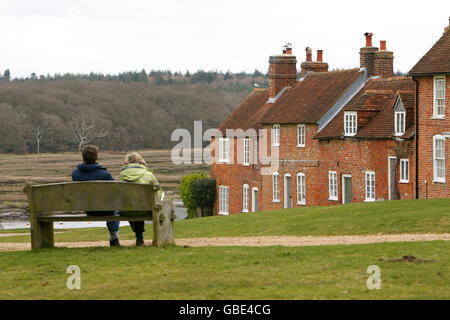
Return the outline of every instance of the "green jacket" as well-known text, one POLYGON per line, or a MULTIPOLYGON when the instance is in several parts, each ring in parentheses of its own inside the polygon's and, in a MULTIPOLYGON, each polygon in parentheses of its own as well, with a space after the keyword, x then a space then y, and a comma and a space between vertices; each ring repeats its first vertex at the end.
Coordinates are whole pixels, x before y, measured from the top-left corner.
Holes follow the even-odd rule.
MULTIPOLYGON (((152 182, 157 183, 158 182, 151 169, 147 168, 145 165, 137 163, 133 163, 125 166, 122 169, 119 176, 119 180, 129 182, 133 182, 137 183, 148 184, 152 182)), ((160 200, 162 196, 162 189, 160 189, 157 194, 160 200)))

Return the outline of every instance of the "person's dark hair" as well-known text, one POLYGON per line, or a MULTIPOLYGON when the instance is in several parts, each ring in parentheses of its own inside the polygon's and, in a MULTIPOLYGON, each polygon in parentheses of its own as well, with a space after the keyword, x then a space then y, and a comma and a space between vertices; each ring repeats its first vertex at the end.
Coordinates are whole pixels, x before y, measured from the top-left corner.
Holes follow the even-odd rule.
POLYGON ((98 156, 98 152, 99 150, 97 146, 91 145, 87 145, 83 147, 82 152, 83 161, 87 164, 92 164, 96 163, 98 156))

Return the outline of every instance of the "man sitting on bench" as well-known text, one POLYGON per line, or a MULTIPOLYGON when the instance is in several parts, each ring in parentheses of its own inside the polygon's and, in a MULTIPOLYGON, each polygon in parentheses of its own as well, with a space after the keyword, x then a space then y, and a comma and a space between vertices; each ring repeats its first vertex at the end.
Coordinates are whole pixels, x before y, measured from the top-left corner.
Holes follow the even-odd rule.
MULTIPOLYGON (((106 168, 97 163, 98 153, 99 150, 97 146, 91 145, 85 145, 82 150, 83 163, 79 164, 76 169, 72 172, 72 181, 83 181, 106 180, 114 180, 110 173, 108 172, 106 168)), ((120 221, 107 221, 106 224, 108 228, 110 235, 110 246, 120 246, 119 239, 119 229, 120 221)), ((98 216, 113 215, 117 213, 113 212, 95 212, 91 211, 85 213, 89 216, 98 216)))

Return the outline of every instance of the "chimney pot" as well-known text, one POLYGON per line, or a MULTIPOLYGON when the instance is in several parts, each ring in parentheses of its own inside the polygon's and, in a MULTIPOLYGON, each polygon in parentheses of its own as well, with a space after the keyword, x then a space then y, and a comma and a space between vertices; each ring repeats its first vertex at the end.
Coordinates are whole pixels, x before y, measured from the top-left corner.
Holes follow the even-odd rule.
POLYGON ((366 38, 366 47, 372 47, 372 39, 373 33, 367 32, 364 34, 366 38))
POLYGON ((322 62, 323 60, 323 50, 317 50, 317 60, 318 62, 322 62))
POLYGON ((312 49, 308 47, 305 49, 306 53, 306 61, 312 61, 312 49))
POLYGON ((381 40, 380 43, 380 51, 386 51, 386 40, 381 40))
POLYGON ((289 43, 283 46, 283 54, 292 54, 292 45, 293 44, 289 43))

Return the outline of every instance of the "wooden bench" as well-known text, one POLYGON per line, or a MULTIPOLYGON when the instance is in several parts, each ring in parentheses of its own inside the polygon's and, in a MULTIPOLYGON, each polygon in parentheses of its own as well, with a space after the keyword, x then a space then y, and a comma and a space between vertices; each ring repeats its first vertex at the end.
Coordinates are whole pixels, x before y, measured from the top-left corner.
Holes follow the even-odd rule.
POLYGON ((142 184, 114 181, 90 181, 88 182, 74 182, 38 185, 28 184, 24 189, 28 196, 30 222, 31 226, 31 239, 32 249, 47 247, 54 247, 54 236, 53 223, 69 221, 153 221, 153 246, 160 247, 164 245, 174 243, 174 224, 175 216, 172 201, 158 199, 157 194, 161 187, 157 184, 142 184), (83 214, 73 214, 74 212, 97 211, 117 211, 124 215, 90 216, 83 214))

